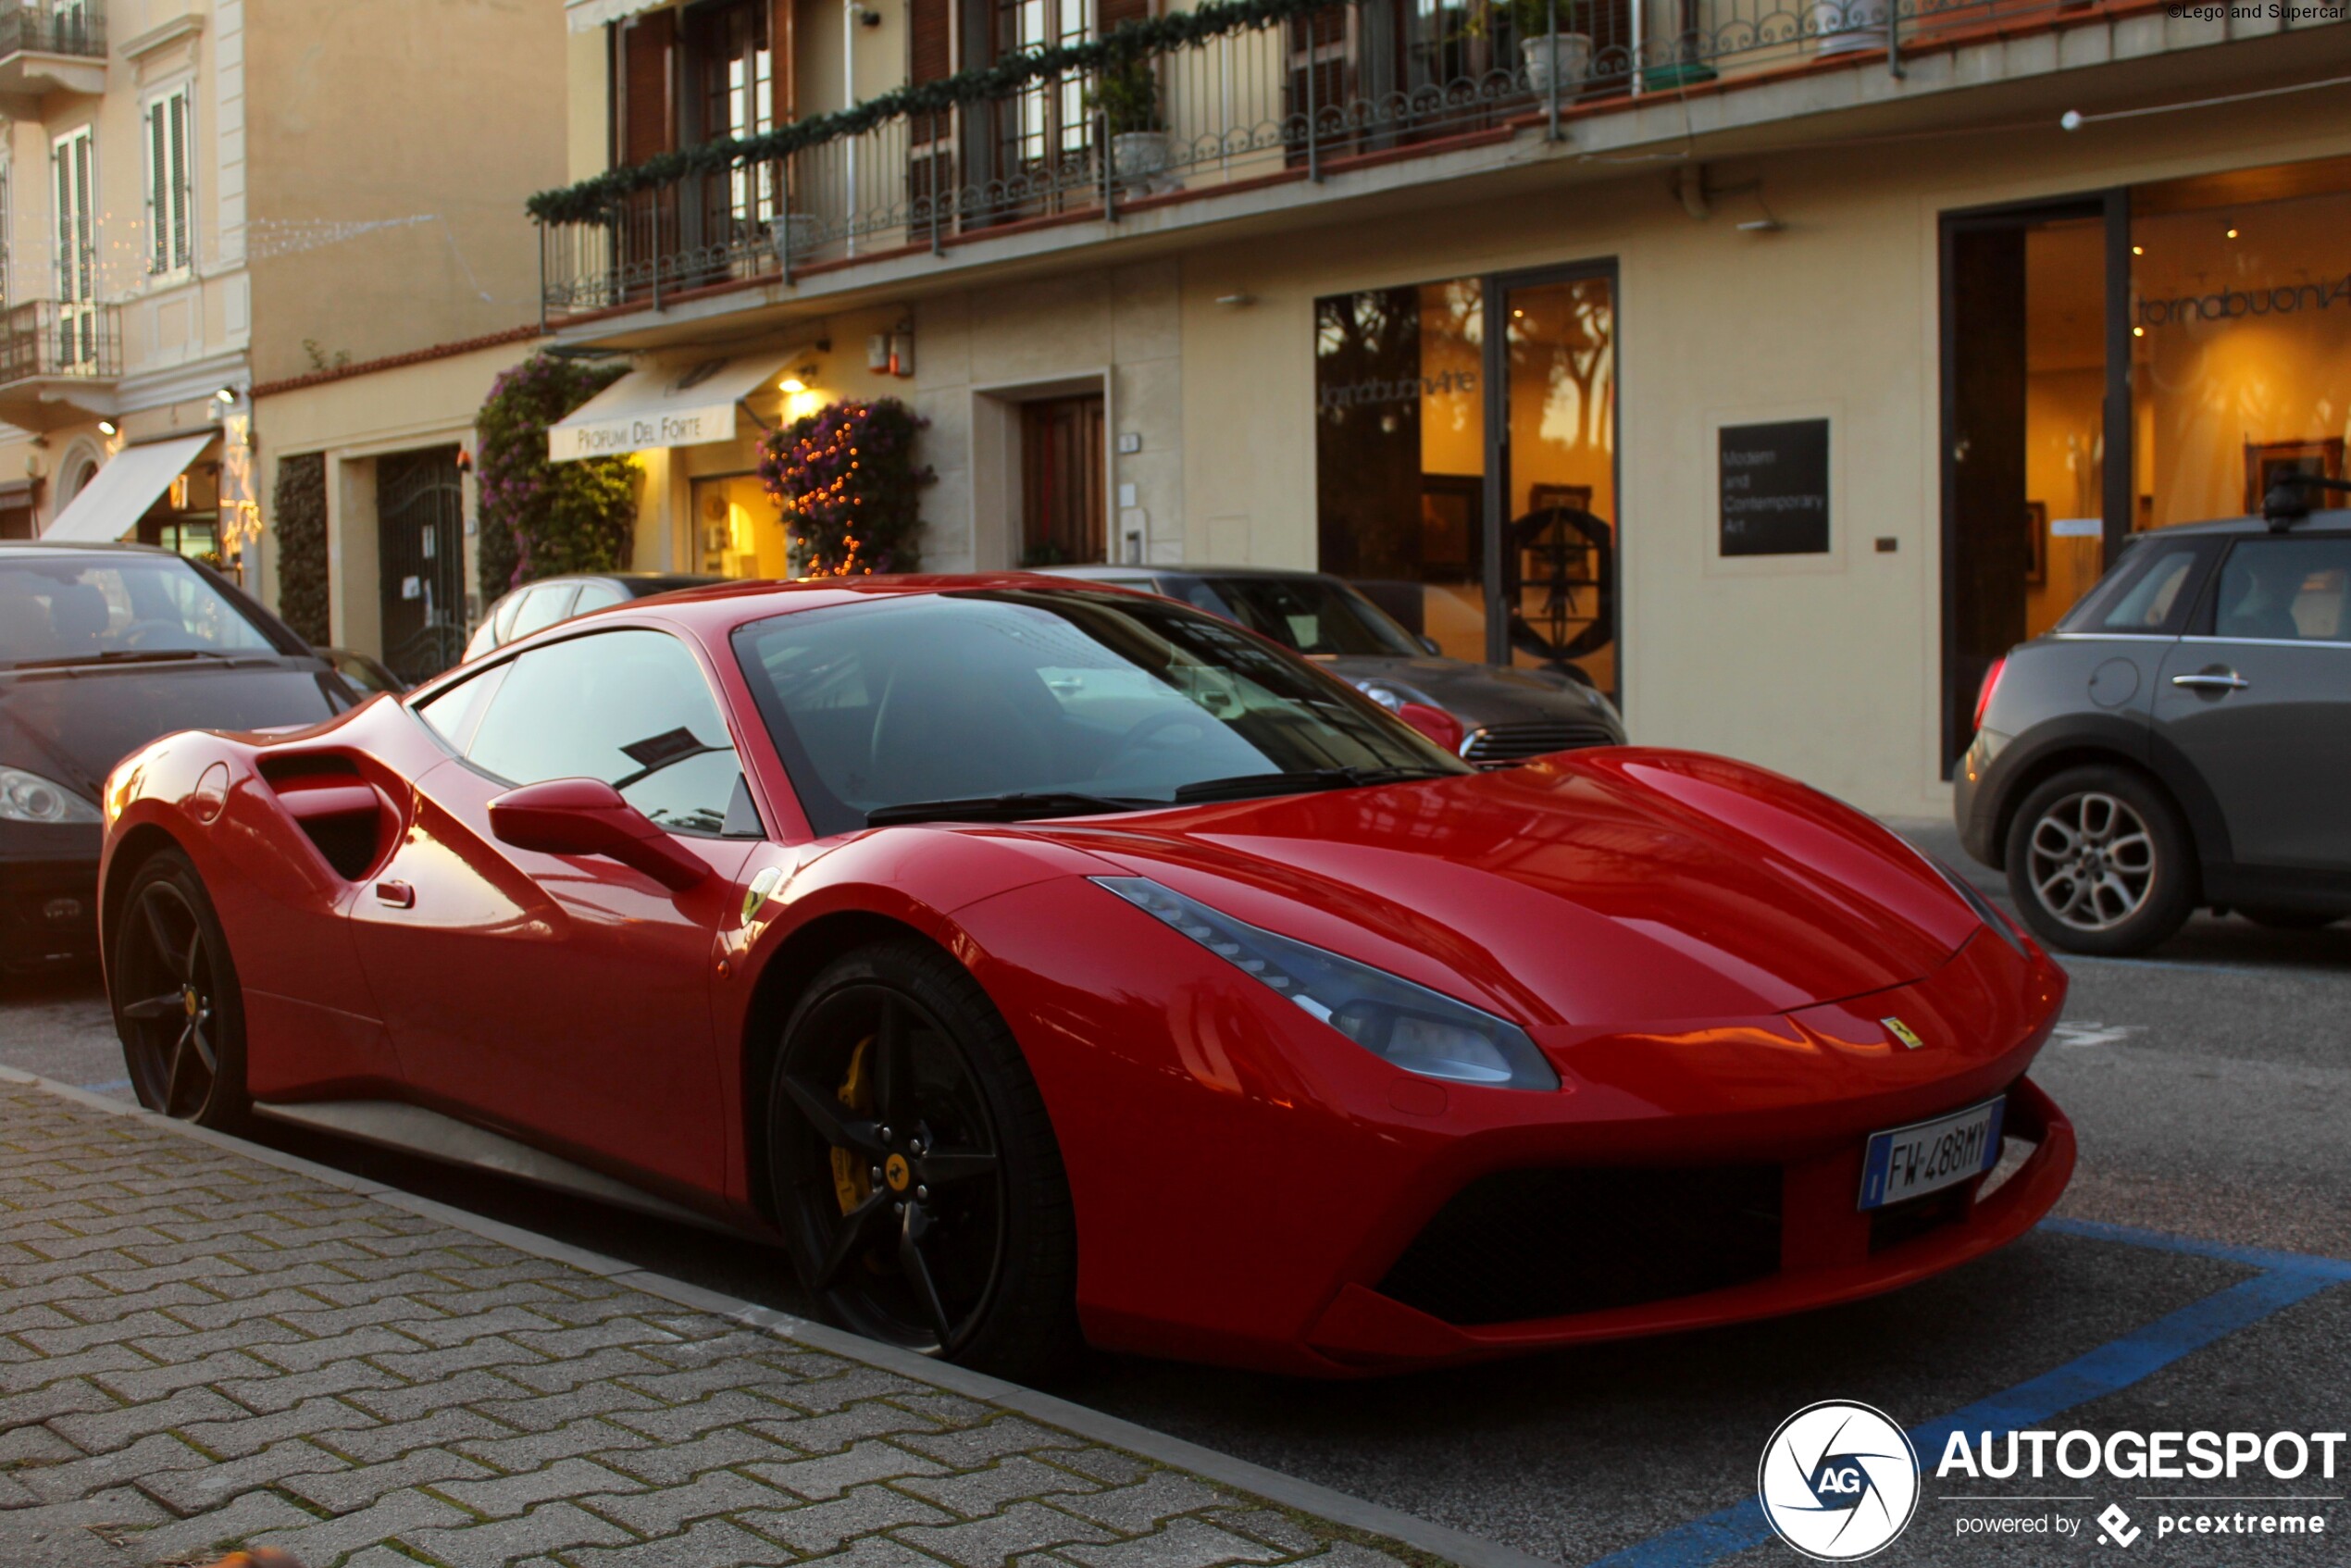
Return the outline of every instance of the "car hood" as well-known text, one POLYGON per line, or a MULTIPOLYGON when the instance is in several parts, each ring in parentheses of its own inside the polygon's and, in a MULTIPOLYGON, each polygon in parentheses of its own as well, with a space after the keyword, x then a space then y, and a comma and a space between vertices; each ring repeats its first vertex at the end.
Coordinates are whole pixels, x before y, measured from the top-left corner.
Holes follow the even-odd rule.
POLYGON ((246 730, 323 720, 343 706, 339 678, 315 659, 261 657, 226 662, 205 660, 164 664, 68 666, 37 670, 0 671, 0 763, 29 769, 96 799, 106 776, 123 756, 162 735, 190 728, 246 730))
POLYGON ((1314 661, 1348 680, 1379 679, 1412 688, 1473 728, 1547 720, 1598 721, 1615 727, 1614 716, 1582 685, 1562 687, 1528 670, 1486 665, 1437 655, 1408 658, 1342 655, 1318 658, 1314 661))
POLYGON ((1116 869, 1150 877, 1249 922, 1341 952, 1536 1026, 1748 1018, 1835 1002, 1911 982, 1937 969, 1982 927, 1978 916, 1921 856, 1870 818, 1785 778, 1717 757, 1631 748, 1554 756, 1516 769, 1430 781, 1233 803, 1128 818, 1031 824, 1017 831, 1085 850, 1116 869))

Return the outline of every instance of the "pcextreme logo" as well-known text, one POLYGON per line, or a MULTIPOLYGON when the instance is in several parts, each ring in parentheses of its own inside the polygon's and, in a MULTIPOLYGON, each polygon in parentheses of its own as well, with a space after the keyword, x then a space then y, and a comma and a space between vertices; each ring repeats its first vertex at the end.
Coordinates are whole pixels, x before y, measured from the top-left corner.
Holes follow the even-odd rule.
POLYGON ((1872 1556, 1898 1537, 1911 1520, 1920 1498, 1921 1468, 1914 1447, 1901 1427, 1880 1411, 1863 1404, 1832 1400, 1809 1405, 1783 1422, 1766 1445, 1758 1473, 1758 1496, 1769 1524, 1785 1542, 1807 1557, 1828 1562, 1849 1562, 1872 1556))

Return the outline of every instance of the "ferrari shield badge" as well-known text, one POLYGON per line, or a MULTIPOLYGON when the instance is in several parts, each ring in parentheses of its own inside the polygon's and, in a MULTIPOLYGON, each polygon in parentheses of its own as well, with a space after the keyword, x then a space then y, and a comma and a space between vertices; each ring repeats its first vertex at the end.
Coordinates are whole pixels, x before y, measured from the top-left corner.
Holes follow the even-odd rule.
POLYGON ((1882 1026, 1897 1040, 1908 1049, 1913 1051, 1924 1048, 1924 1040, 1901 1019, 1896 1016, 1888 1016, 1881 1019, 1882 1026))

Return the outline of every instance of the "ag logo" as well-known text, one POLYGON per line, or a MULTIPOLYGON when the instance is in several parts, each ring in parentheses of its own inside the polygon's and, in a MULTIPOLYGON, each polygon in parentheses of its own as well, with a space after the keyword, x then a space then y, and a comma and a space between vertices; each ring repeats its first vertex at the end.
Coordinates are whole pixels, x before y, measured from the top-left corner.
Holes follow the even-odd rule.
POLYGON ((1827 1562, 1852 1562, 1877 1552, 1899 1536, 1914 1513, 1920 1495, 1920 1470, 1915 1450, 1900 1427, 1875 1408, 1849 1402, 1825 1401, 1804 1408, 1783 1423, 1767 1444, 1759 1471, 1758 1496, 1768 1522, 1785 1542, 1806 1556, 1827 1562))

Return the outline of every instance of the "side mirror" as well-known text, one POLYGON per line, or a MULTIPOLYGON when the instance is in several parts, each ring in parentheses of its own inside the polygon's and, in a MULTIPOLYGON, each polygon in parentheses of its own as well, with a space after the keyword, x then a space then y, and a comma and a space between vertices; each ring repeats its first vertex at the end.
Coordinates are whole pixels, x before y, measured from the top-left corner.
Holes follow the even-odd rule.
POLYGON ((1424 653, 1434 655, 1441 653, 1441 646, 1436 639, 1424 633, 1415 635, 1415 639, 1424 653))
POLYGON ((488 806, 491 833, 501 841, 520 849, 550 854, 603 856, 637 869, 672 890, 683 891, 708 877, 708 867, 625 800, 609 785, 594 778, 576 778, 551 780, 521 787, 494 798, 488 806))

